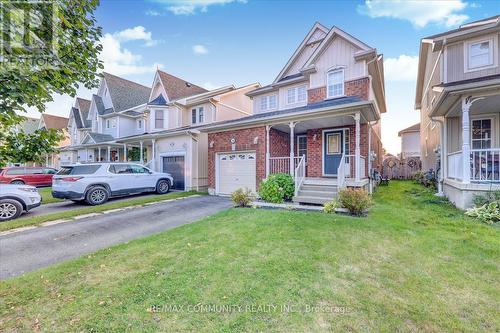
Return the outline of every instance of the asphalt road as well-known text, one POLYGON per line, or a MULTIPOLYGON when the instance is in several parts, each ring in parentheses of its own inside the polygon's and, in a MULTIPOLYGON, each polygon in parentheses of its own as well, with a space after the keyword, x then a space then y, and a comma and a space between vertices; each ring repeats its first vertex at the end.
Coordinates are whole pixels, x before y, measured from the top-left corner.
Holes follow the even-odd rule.
POLYGON ((173 228, 180 225, 187 224, 231 207, 231 201, 227 198, 203 195, 148 206, 136 209, 131 209, 113 213, 90 217, 79 220, 0 236, 0 280, 15 276, 70 259, 101 249, 173 228))

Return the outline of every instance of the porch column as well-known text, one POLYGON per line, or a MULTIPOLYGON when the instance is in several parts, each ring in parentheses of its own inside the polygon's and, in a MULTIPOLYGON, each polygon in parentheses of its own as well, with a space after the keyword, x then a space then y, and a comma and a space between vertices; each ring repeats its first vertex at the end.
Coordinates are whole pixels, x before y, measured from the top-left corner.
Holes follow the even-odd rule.
POLYGON ((355 136, 355 181, 358 182, 361 180, 361 165, 360 144, 360 113, 356 113, 354 117, 356 123, 355 128, 356 131, 355 136))
POLYGON ((152 139, 152 167, 153 171, 156 171, 156 164, 155 147, 155 139, 152 139))
POLYGON ((372 137, 371 139, 372 132, 372 128, 371 123, 368 123, 368 154, 367 159, 368 167, 368 173, 367 173, 369 181, 369 192, 371 195, 373 191, 372 184, 371 174, 372 164, 372 150, 371 145, 372 137))
POLYGON ((294 164, 294 130, 295 124, 294 122, 290 122, 289 124, 290 130, 290 174, 293 178, 295 169, 294 164))
POLYGON ((469 112, 471 103, 470 98, 462 98, 462 137, 463 141, 462 150, 463 174, 462 181, 465 184, 469 184, 471 176, 470 163, 470 123, 469 112))
POLYGON ((144 161, 143 160, 143 141, 140 141, 140 161, 142 165, 144 161))
POLYGON ((109 145, 107 148, 107 158, 108 162, 111 162, 111 148, 109 145))
POLYGON ((98 147, 98 162, 101 162, 101 149, 102 148, 98 147))
POLYGON ((127 162, 127 145, 125 144, 123 145, 124 149, 123 147, 124 151, 124 162, 127 162))
POLYGON ((266 166, 266 179, 269 175, 270 171, 270 130, 271 126, 270 125, 266 125, 266 166))

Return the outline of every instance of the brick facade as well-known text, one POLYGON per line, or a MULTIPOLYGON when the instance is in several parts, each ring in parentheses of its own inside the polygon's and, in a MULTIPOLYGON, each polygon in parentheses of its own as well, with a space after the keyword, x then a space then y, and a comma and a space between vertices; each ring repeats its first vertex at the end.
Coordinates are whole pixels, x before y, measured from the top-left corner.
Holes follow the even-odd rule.
MULTIPOLYGON (((258 189, 260 183, 265 177, 265 173, 266 130, 264 126, 216 133, 209 133, 208 138, 209 145, 208 154, 208 179, 210 188, 215 188, 215 163, 216 153, 222 153, 236 151, 256 151, 256 185, 258 189), (235 139, 235 143, 231 145, 231 139, 235 139)), ((328 127, 329 128, 313 129, 307 131, 307 177, 322 177, 323 150, 322 139, 323 130, 333 130, 336 128, 328 127)), ((270 135, 270 153, 271 157, 288 157, 290 148, 289 134, 271 128, 270 135)), ((382 155, 382 143, 372 131, 372 149, 377 155, 371 166, 380 171, 382 155)), ((368 124, 361 124, 361 131, 360 140, 361 155, 368 157, 368 124)), ((355 150, 355 125, 348 125, 337 128, 349 128, 349 154, 354 156, 355 150)), ((354 163, 352 163, 351 174, 354 178, 354 163)), ((365 165, 366 174, 368 174, 368 160, 365 165)))
MULTIPOLYGON (((356 96, 364 100, 369 100, 369 95, 370 81, 368 77, 357 79, 344 82, 344 92, 345 96, 356 96)), ((308 90, 308 104, 324 101, 327 97, 326 86, 314 88, 308 90)))
POLYGON ((208 153, 208 176, 209 188, 215 189, 215 163, 216 153, 230 152, 235 151, 256 151, 256 179, 257 189, 261 180, 265 178, 265 169, 266 131, 265 126, 243 129, 208 134, 208 140, 209 144, 208 153), (235 140, 234 144, 231 143, 231 139, 235 140))
POLYGON ((323 87, 313 88, 314 89, 309 89, 307 93, 308 93, 308 102, 309 104, 318 102, 322 101, 326 99, 326 88, 324 85, 323 87))

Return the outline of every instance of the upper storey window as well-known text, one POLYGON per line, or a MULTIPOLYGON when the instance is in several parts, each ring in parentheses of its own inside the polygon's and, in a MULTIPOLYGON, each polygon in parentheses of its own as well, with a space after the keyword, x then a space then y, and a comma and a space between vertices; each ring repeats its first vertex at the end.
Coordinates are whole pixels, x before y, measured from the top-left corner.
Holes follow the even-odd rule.
POLYGON ((155 110, 155 129, 160 129, 164 128, 164 111, 162 110, 155 110))
POLYGON ((306 90, 306 86, 298 86, 300 87, 295 87, 287 89, 287 104, 291 104, 300 103, 306 101, 306 97, 307 95, 306 90))
POLYGON ((267 95, 269 96, 264 96, 260 97, 260 109, 261 111, 265 111, 272 110, 277 108, 277 95, 267 95))
POLYGON ((495 66, 494 51, 494 38, 485 39, 466 43, 465 56, 465 71, 479 70, 485 68, 495 66))
POLYGON ((333 70, 327 73, 327 97, 330 98, 339 97, 344 96, 344 69, 343 68, 339 69, 333 70))
POLYGON ((197 107, 199 108, 194 108, 191 110, 192 124, 203 123, 204 121, 204 107, 197 107))

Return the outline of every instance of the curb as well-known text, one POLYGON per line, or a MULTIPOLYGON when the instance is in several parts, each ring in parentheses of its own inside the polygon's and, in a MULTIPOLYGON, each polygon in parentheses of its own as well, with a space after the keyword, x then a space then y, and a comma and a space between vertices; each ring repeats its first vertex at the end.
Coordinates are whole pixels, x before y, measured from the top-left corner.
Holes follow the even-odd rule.
POLYGON ((73 217, 53 220, 43 222, 37 225, 21 227, 0 232, 0 237, 2 236, 25 231, 37 228, 50 226, 79 220, 92 217, 119 212, 126 210, 146 207, 157 204, 165 203, 178 200, 181 200, 193 197, 198 197, 202 195, 197 194, 192 195, 180 198, 168 199, 153 202, 137 205, 133 205, 120 208, 112 209, 96 213, 90 213, 79 215, 73 217))

